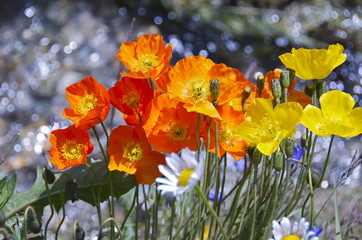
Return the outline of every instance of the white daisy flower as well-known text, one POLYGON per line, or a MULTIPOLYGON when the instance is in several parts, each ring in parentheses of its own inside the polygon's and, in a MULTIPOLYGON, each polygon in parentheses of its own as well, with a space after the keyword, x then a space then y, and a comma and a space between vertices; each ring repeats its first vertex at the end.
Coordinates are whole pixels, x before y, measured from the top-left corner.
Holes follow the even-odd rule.
POLYGON ((200 161, 198 162, 197 152, 192 151, 187 148, 183 148, 181 151, 180 157, 176 152, 166 156, 166 161, 167 165, 159 165, 159 170, 165 177, 157 178, 156 182, 160 184, 157 188, 163 194, 168 192, 173 193, 174 198, 175 197, 180 195, 187 191, 190 191, 198 182, 202 178, 203 172, 203 163, 206 155, 204 151, 201 152, 200 157, 200 161))
POLYGON ((294 222, 293 226, 289 219, 285 217, 278 224, 278 222, 274 220, 272 224, 273 230, 272 229, 273 237, 275 238, 271 238, 268 240, 318 240, 320 239, 314 235, 316 234, 312 231, 309 231, 309 222, 307 222, 304 217, 298 222, 294 222))

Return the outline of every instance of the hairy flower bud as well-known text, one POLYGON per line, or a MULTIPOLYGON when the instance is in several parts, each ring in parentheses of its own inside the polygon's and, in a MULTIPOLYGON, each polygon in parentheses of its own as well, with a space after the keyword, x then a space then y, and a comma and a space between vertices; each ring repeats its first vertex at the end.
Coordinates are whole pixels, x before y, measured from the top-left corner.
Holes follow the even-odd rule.
POLYGON ((290 84, 291 86, 292 79, 290 79, 290 75, 289 70, 283 70, 280 75, 280 82, 282 87, 285 88, 289 88, 290 84))
POLYGON ((210 89, 211 97, 213 101, 217 101, 218 97, 219 97, 220 91, 219 80, 217 79, 211 79, 210 82, 210 89))
POLYGON ((53 172, 46 167, 44 167, 43 174, 43 179, 49 184, 55 183, 54 182, 55 180, 55 176, 53 172))
POLYGON ((312 177, 312 185, 315 189, 316 188, 320 186, 318 185, 320 181, 320 177, 317 173, 312 171, 311 175, 312 177))
POLYGON ((34 215, 30 214, 27 219, 27 227, 31 232, 36 234, 40 232, 41 230, 41 223, 39 219, 34 215))
POLYGON ((292 156, 294 152, 295 140, 293 137, 289 137, 285 139, 285 152, 288 158, 292 156))
POLYGON ((284 157, 284 156, 281 152, 277 152, 276 154, 275 152, 275 155, 273 159, 273 167, 275 171, 281 171, 283 167, 284 157))

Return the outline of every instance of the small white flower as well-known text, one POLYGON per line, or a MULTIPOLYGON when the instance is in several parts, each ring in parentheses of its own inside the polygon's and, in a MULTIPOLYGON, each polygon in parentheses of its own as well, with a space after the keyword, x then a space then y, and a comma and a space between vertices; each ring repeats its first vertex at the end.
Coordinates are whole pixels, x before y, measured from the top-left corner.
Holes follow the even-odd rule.
POLYGON ((315 236, 315 234, 313 231, 309 231, 309 222, 307 222, 304 217, 298 222, 294 222, 293 226, 289 219, 285 217, 278 224, 278 222, 274 220, 272 224, 273 230, 272 229, 273 237, 275 237, 268 240, 319 240, 319 238, 315 236))
POLYGON ((164 177, 156 179, 156 182, 160 184, 157 188, 163 194, 169 192, 173 193, 175 197, 180 195, 187 191, 190 191, 198 182, 202 178, 203 172, 203 164, 206 154, 202 151, 198 162, 197 152, 191 151, 187 148, 183 148, 181 151, 180 157, 176 152, 166 156, 166 161, 167 165, 159 165, 159 170, 164 176, 164 177))

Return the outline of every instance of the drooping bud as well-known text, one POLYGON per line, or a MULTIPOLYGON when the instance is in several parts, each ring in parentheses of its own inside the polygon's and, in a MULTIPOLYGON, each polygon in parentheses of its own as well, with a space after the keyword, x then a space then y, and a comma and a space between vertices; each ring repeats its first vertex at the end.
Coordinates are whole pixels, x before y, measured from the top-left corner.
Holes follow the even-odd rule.
POLYGON ((291 137, 289 137, 285 139, 285 151, 286 155, 288 158, 292 156, 294 152, 295 143, 295 139, 291 137))
POLYGON ((284 157, 283 153, 279 152, 276 152, 273 161, 273 166, 274 170, 279 172, 280 171, 281 171, 283 167, 284 157))
POLYGON ((42 226, 41 222, 37 217, 33 209, 33 208, 30 207, 29 214, 28 213, 26 224, 27 222, 27 227, 31 232, 36 234, 40 232, 41 230, 41 226, 42 226))
POLYGON ((241 102, 242 106, 242 110, 244 111, 244 105, 246 100, 248 99, 250 95, 252 90, 251 87, 247 86, 248 87, 245 87, 242 93, 242 104, 241 102))
POLYGON ((216 102, 219 96, 220 92, 219 80, 217 79, 211 79, 210 82, 210 91, 211 97, 213 102, 216 102))
POLYGON ((321 96, 322 95, 327 92, 327 88, 326 83, 325 81, 318 81, 316 87, 317 98, 319 99, 321 96))
POLYGON ((84 240, 85 236, 85 232, 84 232, 83 228, 81 228, 77 222, 77 220, 74 225, 75 227, 75 231, 74 236, 75 234, 75 240, 84 240))
POLYGON ((79 199, 78 194, 79 190, 78 185, 75 181, 67 181, 65 185, 65 191, 68 198, 69 199, 73 202, 79 199))
MULTIPOLYGON (((312 183, 313 188, 317 188, 320 186, 318 185, 320 181, 320 177, 316 172, 312 171, 311 173, 312 183)), ((309 184, 308 176, 307 174, 307 180, 309 184)))
POLYGON ((264 75, 261 74, 257 76, 257 87, 259 95, 259 97, 261 97, 263 89, 264 89, 265 83, 264 75))
POLYGON ((46 167, 44 167, 43 174, 43 178, 46 182, 46 183, 50 184, 54 183, 55 179, 55 176, 53 172, 46 167))
POLYGON ((312 97, 314 89, 313 85, 306 85, 304 91, 304 93, 311 97, 312 97))

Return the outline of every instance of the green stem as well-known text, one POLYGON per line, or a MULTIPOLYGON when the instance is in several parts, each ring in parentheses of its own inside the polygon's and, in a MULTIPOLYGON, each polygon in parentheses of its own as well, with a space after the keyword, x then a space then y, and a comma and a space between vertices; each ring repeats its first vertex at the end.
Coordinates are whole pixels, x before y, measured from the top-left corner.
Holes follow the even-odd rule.
POLYGON ((170 220, 169 233, 169 239, 172 239, 173 225, 175 213, 175 199, 174 197, 172 201, 171 216, 170 220))
POLYGON ((255 228, 256 217, 257 211, 257 176, 258 168, 256 164, 255 163, 254 170, 254 178, 253 187, 254 199, 253 216, 252 220, 251 231, 250 235, 249 240, 252 240, 254 236, 255 228))
POLYGON ((334 135, 332 135, 329 146, 327 155, 325 163, 321 176, 320 180, 316 186, 320 186, 321 182, 322 182, 326 172, 327 167, 329 163, 330 155, 333 143, 334 137, 334 135))
POLYGON ((44 181, 46 189, 48 200, 50 208, 50 210, 51 212, 49 217, 45 225, 44 234, 44 239, 47 239, 47 232, 48 226, 51 220, 54 215, 54 213, 53 204, 51 200, 49 187, 47 182, 45 181, 44 181))
POLYGON ((57 240, 58 238, 59 231, 61 226, 63 223, 65 219, 66 214, 65 209, 64 203, 65 205, 64 199, 63 192, 61 192, 61 196, 62 208, 62 215, 63 215, 61 220, 56 230, 55 239, 57 240))
POLYGON ((126 222, 130 215, 135 205, 136 197, 136 190, 132 201, 131 206, 126 215, 124 219, 120 229, 123 230, 124 227, 126 222))
POLYGON ((199 195, 210 212, 214 218, 218 225, 223 235, 225 240, 229 240, 229 238, 226 233, 222 223, 216 213, 213 209, 209 204, 207 199, 203 193, 198 185, 195 186, 197 187, 195 187, 199 195))
POLYGON ((2 161, 0 163, 0 167, 7 158, 10 153, 10 152, 13 148, 13 147, 15 144, 20 135, 20 131, 19 131, 12 142, 2 161))
POLYGON ((110 161, 108 160, 108 156, 106 154, 100 141, 100 140, 99 136, 95 127, 92 127, 92 129, 94 133, 96 138, 101 151, 104 158, 106 162, 110 161))
POLYGON ((145 185, 142 185, 142 190, 144 197, 145 213, 146 217, 145 228, 145 235, 144 239, 148 239, 149 229, 149 223, 150 225, 149 218, 149 214, 147 202, 148 198, 147 200, 147 195, 145 189, 145 185))
POLYGON ((138 238, 138 228, 139 212, 139 198, 138 194, 139 190, 139 185, 137 185, 136 188, 136 213, 135 228, 135 239, 137 240, 138 238))

